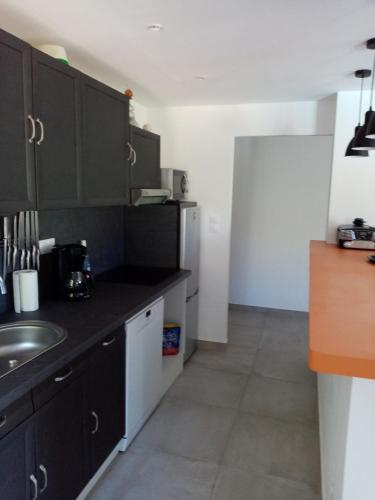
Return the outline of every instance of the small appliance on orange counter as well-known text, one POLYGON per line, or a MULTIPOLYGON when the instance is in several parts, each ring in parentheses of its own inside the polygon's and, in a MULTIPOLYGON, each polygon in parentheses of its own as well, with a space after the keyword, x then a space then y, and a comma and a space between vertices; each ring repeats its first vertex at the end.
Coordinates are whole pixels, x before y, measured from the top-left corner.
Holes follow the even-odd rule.
POLYGON ((375 227, 365 225, 365 221, 361 218, 355 218, 351 225, 340 225, 337 229, 337 243, 340 248, 357 249, 362 249, 366 250, 375 249, 375 227))
POLYGON ((176 355, 179 353, 180 347, 180 341, 181 327, 176 323, 165 323, 163 329, 163 356, 176 355))

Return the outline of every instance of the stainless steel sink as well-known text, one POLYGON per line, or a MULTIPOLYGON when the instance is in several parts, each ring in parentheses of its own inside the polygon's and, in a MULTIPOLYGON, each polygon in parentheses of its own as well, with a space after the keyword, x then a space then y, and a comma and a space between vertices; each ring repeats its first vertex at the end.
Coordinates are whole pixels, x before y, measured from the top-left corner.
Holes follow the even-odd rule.
POLYGON ((19 367, 62 342, 66 339, 67 333, 65 329, 56 324, 44 321, 20 321, 16 322, 0 325, 0 377, 19 367))

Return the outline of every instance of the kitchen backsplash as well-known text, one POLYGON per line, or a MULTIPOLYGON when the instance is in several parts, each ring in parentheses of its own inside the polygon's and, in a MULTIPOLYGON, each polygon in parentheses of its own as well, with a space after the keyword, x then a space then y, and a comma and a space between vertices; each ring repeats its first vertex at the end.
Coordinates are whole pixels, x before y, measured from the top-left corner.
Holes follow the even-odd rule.
MULTIPOLYGON (((123 264, 124 260, 124 216, 123 207, 95 207, 91 208, 83 208, 39 211, 40 239, 55 238, 57 244, 75 243, 86 239, 92 267, 94 275, 123 264)), ((13 307, 12 294, 12 283, 9 275, 7 280, 8 288, 8 293, 0 298, 0 313, 13 307)), ((43 287, 45 283, 39 283, 43 287)), ((43 267, 43 257, 41 263, 43 267)))

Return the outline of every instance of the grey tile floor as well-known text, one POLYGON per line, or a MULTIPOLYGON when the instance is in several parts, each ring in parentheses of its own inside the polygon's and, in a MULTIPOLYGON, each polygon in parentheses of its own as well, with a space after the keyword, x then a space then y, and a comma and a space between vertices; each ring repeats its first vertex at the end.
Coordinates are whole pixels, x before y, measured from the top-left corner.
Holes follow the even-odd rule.
POLYGON ((303 313, 255 308, 249 311, 233 309, 229 312, 229 345, 200 348, 188 363, 155 412, 126 453, 118 456, 91 493, 90 500, 320 500, 320 474, 316 379, 307 367, 307 316, 303 313))

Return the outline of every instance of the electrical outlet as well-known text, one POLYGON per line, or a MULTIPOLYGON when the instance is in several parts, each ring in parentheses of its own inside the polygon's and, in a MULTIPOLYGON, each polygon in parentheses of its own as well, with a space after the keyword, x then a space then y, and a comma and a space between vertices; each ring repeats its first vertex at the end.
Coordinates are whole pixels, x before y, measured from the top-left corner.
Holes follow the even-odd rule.
POLYGON ((53 252, 52 251, 52 249, 55 245, 55 238, 47 238, 49 239, 40 240, 39 243, 40 253, 41 255, 45 254, 53 252))

